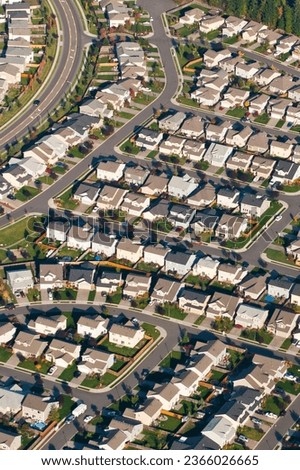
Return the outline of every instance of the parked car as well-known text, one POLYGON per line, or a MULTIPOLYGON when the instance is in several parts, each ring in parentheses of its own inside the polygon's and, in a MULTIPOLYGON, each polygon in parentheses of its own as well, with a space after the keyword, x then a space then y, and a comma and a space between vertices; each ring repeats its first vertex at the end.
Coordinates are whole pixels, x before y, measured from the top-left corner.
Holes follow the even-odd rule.
POLYGON ((278 416, 275 414, 271 412, 266 412, 265 415, 266 416, 269 418, 273 419, 277 419, 278 416))
POLYGON ((254 424, 259 425, 261 424, 261 420, 255 417, 252 417, 251 419, 254 424))
POLYGON ((70 424, 75 420, 75 416, 73 414, 69 414, 71 415, 68 415, 65 421, 66 424, 70 424))
POLYGON ((281 215, 277 215, 279 216, 276 216, 275 221, 279 221, 282 220, 282 216, 281 215))
POLYGON ((89 415, 87 415, 84 419, 84 423, 89 423, 93 418, 93 416, 89 415))
POLYGON ((48 375, 50 375, 50 376, 54 374, 56 372, 57 368, 57 366, 51 366, 49 370, 48 371, 48 375))
POLYGON ((14 302, 13 304, 12 302, 7 304, 6 303, 6 308, 9 310, 14 310, 15 308, 14 302))
POLYGON ((247 441, 248 443, 248 438, 244 435, 240 434, 238 437, 238 440, 246 443, 247 441))

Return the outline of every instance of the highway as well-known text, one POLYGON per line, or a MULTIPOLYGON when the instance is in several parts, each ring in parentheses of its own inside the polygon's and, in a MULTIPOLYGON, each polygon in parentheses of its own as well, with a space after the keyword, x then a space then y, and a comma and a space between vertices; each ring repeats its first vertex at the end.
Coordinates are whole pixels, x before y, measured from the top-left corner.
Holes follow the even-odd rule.
POLYGON ((58 61, 51 72, 51 76, 47 83, 40 92, 33 99, 39 98, 40 103, 37 108, 33 104, 29 104, 25 111, 20 112, 19 116, 11 121, 0 129, 0 148, 3 148, 9 144, 25 136, 31 128, 37 127, 48 115, 54 111, 59 102, 65 95, 74 81, 79 70, 84 54, 85 49, 92 40, 92 35, 86 33, 76 3, 72 0, 63 1, 59 0, 51 0, 60 22, 61 30, 58 43, 62 45, 58 61))

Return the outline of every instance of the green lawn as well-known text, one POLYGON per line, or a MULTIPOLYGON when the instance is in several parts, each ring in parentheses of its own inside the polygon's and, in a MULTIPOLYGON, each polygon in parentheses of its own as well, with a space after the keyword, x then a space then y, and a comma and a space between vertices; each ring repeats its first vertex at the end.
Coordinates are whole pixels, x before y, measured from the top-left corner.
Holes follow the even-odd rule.
POLYGON ((70 189, 65 192, 65 193, 61 195, 59 199, 60 203, 61 206, 66 209, 73 210, 78 206, 78 201, 73 200, 72 197, 73 196, 72 189, 70 189))
POLYGON ((186 318, 187 314, 180 309, 176 304, 168 303, 164 303, 166 304, 158 305, 157 308, 157 313, 180 320, 184 320, 186 318))
POLYGON ((89 292, 88 297, 88 301, 94 301, 96 294, 96 290, 93 290, 89 292))
POLYGON ((232 116, 233 117, 240 118, 240 119, 244 117, 246 113, 246 109, 242 107, 237 107, 235 108, 230 110, 226 112, 226 115, 232 116))
POLYGON ((53 169, 53 170, 56 174, 60 174, 62 175, 66 173, 66 168, 64 167, 59 166, 55 166, 53 169))
POLYGON ((126 112, 121 111, 121 112, 118 113, 118 116, 122 118, 128 119, 132 119, 130 118, 134 117, 134 114, 133 114, 126 112))
POLYGON ((269 122, 270 118, 267 113, 264 113, 262 114, 255 119, 255 122, 261 124, 267 124, 269 122))
POLYGON ((27 296, 28 300, 31 302, 33 302, 41 300, 41 294, 39 290, 35 288, 30 288, 32 289, 28 289, 27 296))
POLYGON ((116 380, 116 376, 115 376, 112 374, 107 372, 102 376, 101 377, 101 385, 104 387, 108 386, 113 382, 116 380))
POLYGON ((146 263, 142 261, 143 262, 138 263, 138 266, 137 264, 136 269, 147 272, 156 272, 160 269, 157 265, 148 263, 146 263))
POLYGON ((139 347, 133 348, 125 347, 120 347, 114 344, 109 342, 108 338, 99 346, 103 349, 112 353, 118 354, 122 356, 129 357, 133 357, 137 352, 145 343, 145 341, 142 341, 143 345, 136 345, 139 347))
POLYGON ((170 353, 163 359, 159 365, 161 367, 166 368, 170 368, 175 369, 175 367, 179 364, 183 364, 186 360, 186 356, 183 352, 174 350, 170 353))
POLYGON ((226 374, 223 372, 222 372, 212 369, 211 372, 211 374, 209 378, 209 382, 214 382, 216 381, 220 383, 225 378, 226 374))
POLYGON ((31 199, 40 193, 40 190, 37 188, 29 186, 24 186, 24 187, 17 191, 15 194, 16 199, 17 199, 23 202, 27 201, 31 199))
POLYGON ((100 378, 96 376, 92 376, 92 375, 86 377, 81 384, 81 385, 85 387, 95 389, 93 388, 98 388, 101 382, 100 378))
POLYGON ((261 343, 265 344, 269 344, 272 340, 273 339, 273 335, 266 330, 264 329, 255 330, 257 329, 247 329, 249 328, 242 330, 240 337, 244 338, 261 343))
POLYGON ((235 43, 239 40, 239 37, 236 35, 234 35, 234 36, 226 38, 226 39, 222 41, 227 45, 231 45, 235 43))
POLYGON ((18 367, 36 372, 39 372, 43 374, 47 374, 48 371, 51 366, 51 363, 44 361, 43 362, 39 359, 34 360, 30 359, 25 359, 19 363, 17 367, 18 367))
POLYGON ((116 359, 114 363, 110 369, 111 370, 116 371, 114 372, 119 372, 125 365, 126 363, 127 365, 127 362, 119 359, 116 359))
POLYGON ((147 335, 152 337, 154 340, 158 339, 160 335, 159 331, 154 325, 146 323, 142 323, 141 327, 144 329, 147 335))
POLYGON ((52 185, 54 183, 54 179, 52 177, 48 176, 43 176, 41 177, 37 180, 41 182, 40 183, 46 184, 48 185, 52 185))
POLYGON ((58 256, 62 257, 67 256, 73 258, 75 261, 82 253, 82 251, 78 249, 75 249, 69 248, 65 245, 57 252, 58 256))
POLYGON ((160 219, 156 221, 155 221, 152 226, 153 230, 157 231, 158 232, 168 233, 173 229, 173 225, 166 219, 160 219))
POLYGON ((4 362, 3 363, 7 362, 10 357, 12 356, 12 352, 7 349, 4 347, 0 346, 0 362, 4 362))
POLYGON ((59 377, 59 379, 60 379, 67 382, 71 381, 73 379, 75 371, 77 371, 77 366, 75 362, 69 366, 63 371, 59 377))
POLYGON ((69 415, 71 411, 74 406, 74 402, 71 397, 72 396, 66 395, 61 395, 60 398, 59 416, 60 420, 64 418, 68 415, 69 415))
POLYGON ((283 342, 280 347, 280 349, 282 349, 286 350, 291 346, 292 342, 291 338, 286 338, 283 342))
POLYGON ((281 119, 281 120, 278 121, 275 127, 280 128, 282 128, 283 124, 284 126, 285 121, 281 119))
POLYGON ((15 223, 13 223, 4 228, 0 230, 0 239, 3 246, 10 246, 15 244, 19 242, 24 239, 28 239, 28 237, 33 238, 37 238, 39 233, 34 230, 35 225, 42 230, 44 217, 41 216, 37 217, 29 217, 22 219, 15 223))
POLYGON ((127 153, 131 154, 136 155, 140 152, 140 148, 128 139, 128 140, 121 144, 120 149, 121 152, 127 153))
POLYGON ((287 403, 284 399, 284 398, 278 396, 268 395, 264 400, 262 404, 262 409, 267 412, 267 411, 276 414, 277 416, 279 415, 281 411, 285 409, 287 405, 287 403))
POLYGON ((287 380, 283 380, 277 383, 278 387, 282 388, 283 389, 288 393, 294 395, 298 395, 300 392, 300 384, 296 384, 295 382, 287 380))
POLYGON ((118 287, 116 292, 111 294, 108 294, 106 298, 106 302, 109 303, 115 304, 119 304, 122 298, 122 289, 118 287))
POLYGON ((199 400, 203 399, 204 400, 210 395, 212 391, 210 388, 199 385, 195 393, 192 396, 193 399, 199 400))
POLYGON ((158 151, 154 150, 153 151, 149 151, 151 152, 147 155, 147 159, 148 158, 152 159, 156 157, 158 153, 158 151))
POLYGON ((135 440, 134 443, 139 444, 152 449, 159 450, 163 449, 166 445, 167 441, 167 439, 166 435, 158 430, 157 432, 152 430, 145 430, 147 429, 143 430, 142 434, 139 440, 135 440))
POLYGON ((248 438, 257 441, 261 441, 259 440, 263 437, 264 433, 261 429, 249 427, 250 426, 244 426, 240 428, 238 428, 237 434, 241 434, 246 436, 248 438))
POLYGON ((223 332, 228 332, 232 329, 234 325, 234 321, 224 317, 219 317, 221 318, 216 318, 212 323, 212 328, 218 331, 223 332))
POLYGON ((265 252, 268 258, 272 260, 294 266, 294 262, 289 260, 285 253, 282 251, 277 250, 272 248, 267 248, 265 252))
POLYGON ((175 433, 181 426, 182 424, 180 419, 170 416, 168 416, 166 420, 160 421, 158 427, 160 427, 158 428, 166 431, 175 433))
POLYGON ((135 98, 134 97, 133 102, 140 104, 147 105, 152 102, 155 98, 155 97, 145 94, 139 92, 135 98))
POLYGON ((69 301, 76 300, 78 291, 74 289, 68 288, 64 288, 66 289, 58 289, 53 291, 53 296, 54 300, 67 300, 69 301))
POLYGON ((207 36, 208 41, 211 41, 215 39, 219 36, 220 33, 218 29, 217 30, 209 31, 211 32, 207 33, 206 38, 207 36))
POLYGON ((74 320, 73 316, 71 312, 62 312, 62 313, 67 319, 67 329, 72 328, 76 329, 76 324, 74 320))
POLYGON ((292 193, 300 191, 300 185, 298 184, 286 184, 288 185, 283 185, 282 187, 282 191, 290 193, 292 193))

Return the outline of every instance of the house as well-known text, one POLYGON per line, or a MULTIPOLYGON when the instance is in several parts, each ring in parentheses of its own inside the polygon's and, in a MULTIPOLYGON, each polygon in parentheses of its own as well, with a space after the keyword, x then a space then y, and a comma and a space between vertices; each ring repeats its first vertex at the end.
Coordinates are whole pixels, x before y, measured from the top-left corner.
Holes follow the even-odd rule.
POLYGON ((300 106, 298 105, 296 106, 289 106, 287 107, 285 119, 287 123, 289 123, 294 126, 298 125, 300 122, 300 106))
POLYGON ((196 236, 201 237, 201 234, 206 233, 214 234, 215 228, 220 218, 215 209, 208 208, 201 211, 197 211, 193 220, 190 225, 196 236))
POLYGON ((134 440, 137 436, 141 434, 143 430, 143 424, 139 421, 122 416, 117 415, 110 421, 109 425, 109 429, 118 429, 125 433, 130 441, 134 440))
POLYGON ((225 19, 221 16, 215 15, 217 16, 206 16, 201 20, 200 21, 200 28, 199 26, 200 32, 201 32, 206 34, 212 31, 219 29, 224 23, 225 19))
MULTIPOLYGON (((278 71, 268 68, 264 68, 266 69, 261 69, 253 78, 253 79, 257 85, 264 87, 269 85, 273 80, 281 76, 281 75, 278 71)), ((260 95, 263 97, 262 101, 268 96, 266 95, 260 95)))
POLYGON ((103 295, 110 294, 116 291, 122 284, 122 276, 121 272, 119 272, 107 269, 103 269, 103 270, 100 277, 98 275, 95 286, 96 288, 96 292, 101 292, 102 294, 103 295))
POLYGON ((21 434, 19 434, 9 431, 5 429, 0 428, 0 450, 18 450, 21 446, 21 442, 22 438, 21 434))
POLYGON ((78 289, 90 289, 94 284, 96 266, 86 260, 85 262, 78 264, 69 266, 68 275, 68 282, 71 287, 78 289))
POLYGON ((116 451, 124 449, 125 445, 129 440, 127 434, 120 430, 115 429, 110 431, 102 438, 100 446, 99 444, 99 450, 116 451))
POLYGON ((149 175, 150 171, 143 167, 139 166, 134 166, 136 167, 128 167, 125 169, 124 176, 124 181, 128 183, 129 184, 136 186, 141 186, 145 181, 149 175))
POLYGON ((110 367, 114 364, 115 358, 114 354, 109 353, 101 351, 95 349, 87 348, 83 354, 82 352, 81 360, 78 364, 78 369, 81 373, 89 375, 94 374, 104 375, 110 367))
POLYGON ((266 275, 264 276, 258 276, 258 277, 250 275, 245 277, 239 285, 239 292, 243 294, 244 296, 249 298, 253 300, 258 300, 262 295, 266 289, 266 275))
POLYGON ((113 111, 108 109, 107 106, 96 99, 90 98, 88 98, 83 100, 82 105, 81 103, 79 107, 79 111, 81 114, 85 114, 93 117, 97 117, 101 120, 103 116, 104 117, 111 119, 113 116, 113 111))
POLYGON ((168 248, 160 244, 152 245, 152 244, 145 247, 143 256, 145 264, 153 264, 162 267, 164 266, 165 262, 166 255, 170 252, 170 248, 168 248))
POLYGON ((288 91, 288 98, 295 102, 299 102, 300 100, 300 87, 299 85, 294 87, 288 91))
POLYGON ((234 209, 238 207, 240 195, 240 191, 236 189, 224 188, 222 188, 218 191, 217 196, 217 205, 228 209, 234 209))
POLYGON ((282 54, 284 55, 290 52, 293 46, 297 43, 298 39, 298 37, 293 35, 289 35, 284 37, 282 36, 278 42, 275 47, 276 51, 275 50, 274 56, 279 56, 282 54))
POLYGON ((4 178, 1 174, 0 177, 0 200, 3 200, 3 198, 8 196, 11 192, 12 193, 13 188, 12 187, 4 178))
POLYGON ((219 102, 221 95, 219 90, 212 89, 207 87, 201 87, 190 93, 191 99, 195 100, 198 104, 207 107, 213 107, 219 102))
POLYGON ((109 342, 116 345, 120 347, 125 347, 134 348, 143 340, 145 335, 145 331, 141 328, 134 325, 129 322, 125 325, 113 324, 109 331, 109 342))
POLYGON ((192 355, 192 359, 189 366, 187 370, 191 371, 197 374, 200 381, 201 380, 205 380, 206 377, 210 372, 213 362, 212 358, 204 354, 198 355, 200 354, 196 353, 194 358, 192 355))
POLYGON ((101 180, 108 181, 119 181, 122 177, 123 176, 126 165, 127 164, 115 161, 101 161, 97 167, 97 178, 101 180))
MULTIPOLYGON (((24 186, 29 185, 32 180, 32 178, 30 174, 28 174, 26 170, 19 165, 17 164, 13 164, 15 165, 9 165, 9 166, 2 174, 3 178, 13 187, 18 190, 22 188, 24 186)), ((44 173, 44 172, 46 168, 45 167, 42 173, 44 173)))
POLYGON ((281 338, 288 338, 291 336, 292 332, 296 327, 299 320, 300 315, 290 311, 280 308, 276 308, 271 315, 270 319, 268 321, 267 326, 267 330, 274 335, 281 338))
POLYGON ((220 263, 220 261, 216 259, 211 258, 210 256, 206 256, 201 258, 194 264, 192 272, 194 276, 198 276, 210 279, 211 280, 215 278, 217 274, 218 267, 220 263))
POLYGON ((47 347, 47 343, 40 340, 39 335, 27 332, 20 331, 17 335, 14 341, 13 348, 13 353, 25 358, 35 357, 36 358, 41 356, 47 347))
POLYGON ((189 397, 191 395, 196 392, 197 389, 199 385, 199 378, 198 374, 191 370, 185 370, 177 377, 173 377, 171 381, 171 383, 177 386, 180 391, 181 396, 189 397))
POLYGON ((159 120, 158 121, 158 125, 160 130, 164 132, 174 133, 177 132, 186 118, 186 114, 183 112, 176 112, 173 114, 169 114, 165 117, 159 120))
POLYGON ((210 165, 218 167, 224 167, 226 161, 231 154, 233 149, 230 147, 221 144, 215 143, 211 143, 209 147, 204 155, 203 160, 208 162, 210 165))
POLYGON ((269 102, 270 98, 268 95, 262 93, 249 100, 248 112, 249 112, 256 115, 263 114, 265 111, 269 102))
POLYGON ((291 141, 284 142, 276 141, 272 141, 270 145, 270 155, 272 156, 281 158, 286 159, 290 157, 292 153, 294 145, 291 141))
POLYGON ((27 394, 22 403, 22 417, 28 420, 28 419, 35 422, 46 422, 48 419, 51 412, 54 408, 58 408, 59 404, 58 402, 44 401, 42 397, 31 394, 27 394))
POLYGON ((163 303, 167 302, 170 303, 174 303, 177 299, 178 294, 181 289, 181 283, 174 280, 167 279, 160 277, 155 284, 151 296, 151 301, 159 303, 163 303))
POLYGON ((78 320, 76 325, 77 327, 77 334, 84 337, 88 337, 96 339, 101 336, 107 333, 108 321, 99 315, 95 315, 91 316, 90 315, 86 316, 81 316, 78 320))
POLYGON ((168 200, 164 199, 157 199, 154 203, 154 205, 150 206, 150 208, 144 211, 142 215, 143 219, 152 222, 156 220, 165 219, 168 217, 169 213, 170 203, 168 200))
POLYGON ((237 216, 229 214, 223 214, 220 219, 215 232, 215 236, 226 240, 231 239, 236 239, 240 237, 247 229, 248 223, 247 225, 247 220, 242 217, 237 216))
POLYGON ((278 160, 272 174, 271 184, 275 183, 286 184, 292 183, 300 178, 300 164, 289 161, 282 160, 278 160))
POLYGON ((250 167, 250 171, 254 174, 257 179, 261 178, 265 179, 269 178, 276 163, 275 161, 271 159, 266 157, 254 156, 250 167))
POLYGON ((222 28, 222 36, 227 37, 231 37, 239 34, 248 23, 248 21, 242 19, 234 16, 229 16, 225 19, 225 23, 222 28))
POLYGON ((61 367, 65 369, 67 367, 71 365, 75 360, 79 358, 80 354, 81 346, 80 344, 75 344, 61 340, 57 339, 53 339, 50 343, 48 348, 45 354, 46 360, 54 363, 57 367, 61 367))
POLYGON ((111 2, 106 5, 106 12, 108 19, 110 29, 111 28, 117 28, 120 26, 124 26, 126 22, 130 22, 130 11, 128 7, 121 1, 112 0, 111 2))
POLYGON ((225 417, 219 416, 214 416, 209 422, 202 431, 202 434, 217 444, 221 450, 226 444, 228 444, 234 440, 236 432, 236 428, 232 424, 231 420, 225 417))
POLYGON ((300 257, 300 240, 298 239, 295 240, 290 242, 290 244, 286 247, 286 251, 287 255, 292 256, 296 263, 297 263, 300 257))
POLYGON ((35 320, 31 320, 28 324, 28 328, 35 331, 37 333, 43 335, 55 335, 58 331, 62 331, 67 329, 67 317, 64 315, 56 315, 54 316, 38 316, 35 320))
POLYGON ((287 94, 290 89, 294 87, 295 84, 292 77, 288 75, 283 75, 281 76, 276 78, 271 82, 269 86, 269 90, 270 92, 275 94, 282 95, 287 94))
POLYGON ((141 186, 140 191, 144 194, 151 196, 157 195, 161 195, 162 193, 166 192, 168 185, 169 178, 164 174, 159 175, 154 175, 150 174, 145 183, 141 186))
POLYGON ((69 230, 70 226, 70 222, 69 221, 56 219, 57 220, 51 220, 49 221, 47 226, 46 233, 47 238, 51 241, 57 241, 62 243, 66 241, 67 239, 67 234, 69 230))
POLYGON ((179 130, 179 133, 187 138, 192 139, 197 139, 204 135, 205 128, 205 124, 201 117, 199 116, 193 116, 191 117, 186 119, 181 126, 179 130))
POLYGON ((128 191, 124 189, 112 186, 105 184, 101 190, 100 189, 99 196, 97 202, 97 206, 101 210, 115 210, 119 208, 124 198, 128 191))
POLYGON ((184 288, 178 297, 179 306, 184 312, 189 313, 193 313, 201 315, 203 314, 208 303, 210 298, 210 295, 206 293, 196 289, 184 288))
POLYGON ((39 265, 39 271, 40 289, 49 289, 62 288, 64 284, 64 268, 62 264, 58 263, 42 263, 42 261, 39 265))
POLYGON ((73 194, 73 199, 80 202, 82 204, 90 206, 91 205, 95 203, 98 197, 100 190, 100 189, 99 185, 95 184, 91 184, 83 182, 81 182, 76 188, 74 193, 73 194))
MULTIPOLYGON (((211 123, 207 125, 206 132, 206 139, 213 142, 222 142, 225 138, 225 136, 228 131, 231 127, 232 125, 230 122, 226 121, 227 122, 223 122, 220 124, 213 124, 211 123)), ((212 146, 213 144, 208 148, 210 148, 216 152, 223 154, 225 152, 229 150, 228 147, 227 147, 220 145, 212 146)))
POLYGON ((293 287, 293 282, 287 278, 285 277, 277 277, 274 279, 270 279, 268 283, 267 289, 268 293, 271 297, 289 299, 290 297, 291 291, 293 287))
POLYGON ((141 257, 143 256, 144 246, 139 243, 134 243, 136 242, 127 238, 122 238, 118 243, 117 247, 116 256, 118 260, 125 260, 129 261, 134 264, 138 262, 141 257))
MULTIPOLYGON (((148 426, 159 417, 160 414, 163 407, 161 402, 156 398, 148 397, 137 411, 133 412, 135 419, 139 421, 144 425, 148 426)), ((122 415, 127 417, 127 413, 131 415, 133 410, 127 408, 122 415)))
POLYGON ((256 41, 258 37, 258 33, 263 30, 267 28, 266 26, 260 23, 253 21, 249 21, 247 25, 243 28, 242 33, 242 40, 250 43, 256 41))
POLYGON ((124 286, 123 293, 124 298, 134 298, 145 295, 149 292, 151 283, 151 275, 129 273, 126 277, 124 286))
POLYGON ((34 286, 34 280, 33 275, 31 269, 27 269, 25 268, 22 267, 18 268, 12 268, 6 269, 7 282, 11 288, 14 294, 21 291, 26 292, 34 286))
POLYGON ((98 230, 92 238, 91 249, 94 253, 98 253, 106 258, 108 258, 112 256, 116 253, 116 246, 118 242, 114 234, 108 235, 107 235, 103 233, 98 230))
POLYGON ((166 256, 164 269, 167 273, 171 273, 181 277, 185 276, 191 269, 196 259, 196 254, 189 252, 170 251, 166 256))
POLYGON ((256 217, 261 217, 264 212, 270 207, 271 202, 267 197, 255 194, 246 193, 242 195, 240 203, 240 209, 241 213, 256 217))
POLYGON ((218 274, 217 276, 218 282, 236 285, 240 283, 247 274, 247 271, 243 270, 243 268, 239 265, 234 265, 226 263, 224 264, 220 264, 218 268, 218 274))
POLYGON ((191 140, 186 140, 181 154, 189 160, 199 162, 197 161, 201 160, 203 155, 205 151, 205 143, 197 140, 193 140, 189 139, 191 140))
POLYGON ((226 162, 226 168, 227 168, 234 171, 238 171, 238 170, 246 172, 249 168, 253 157, 253 155, 247 153, 239 152, 241 151, 236 151, 235 153, 230 156, 229 157, 226 162))
POLYGON ((6 344, 10 342, 14 337, 17 330, 15 326, 11 323, 10 322, 6 322, 4 323, 0 323, 0 344, 6 344))
POLYGON ((235 66, 244 60, 239 56, 235 56, 233 57, 227 58, 223 60, 219 63, 219 67, 224 71, 231 74, 234 73, 235 73, 235 66))
POLYGON ((67 238, 67 247, 70 248, 79 249, 83 251, 87 250, 87 249, 91 248, 91 241, 94 234, 94 229, 87 220, 79 219, 71 227, 68 233, 67 238))
POLYGON ((148 392, 148 396, 149 395, 156 399, 160 401, 164 410, 168 410, 173 409, 179 400, 180 396, 180 391, 178 387, 172 383, 169 383, 158 386, 156 390, 151 390, 151 392, 148 392))
POLYGON ((259 71, 261 67, 258 62, 248 63, 244 63, 240 62, 236 65, 235 70, 235 75, 242 78, 246 80, 251 80, 259 71))
POLYGON ((254 134, 250 137, 248 141, 247 146, 248 151, 258 153, 264 153, 269 150, 269 138, 267 134, 265 132, 259 131, 258 133, 254 134))
POLYGON ((226 93, 223 94, 223 98, 220 103, 220 107, 226 109, 231 109, 238 106, 243 107, 245 102, 248 98, 250 96, 250 92, 246 90, 237 89, 232 87, 229 87, 226 93))
POLYGON ((236 312, 235 321, 235 325, 240 325, 245 328, 258 329, 263 328, 266 322, 268 315, 268 310, 264 309, 260 307, 242 303, 238 307, 236 312))
POLYGON ((258 43, 263 44, 268 44, 268 46, 273 46, 282 38, 282 34, 281 34, 269 29, 264 29, 258 33, 258 37, 257 39, 258 43))
POLYGON ((290 301, 291 305, 294 305, 299 306, 300 304, 300 285, 295 283, 293 287, 291 292, 290 301))
POLYGON ((272 100, 269 102, 268 109, 269 114, 272 119, 284 119, 286 112, 287 108, 292 105, 292 101, 285 99, 280 99, 276 100, 272 100))
POLYGON ((250 137, 253 133, 253 130, 249 127, 247 126, 237 131, 233 129, 230 129, 226 135, 225 142, 226 140, 226 144, 231 145, 235 147, 241 148, 246 146, 246 144, 250 137))
POLYGON ((169 196, 172 196, 180 199, 187 198, 197 187, 198 189, 198 183, 196 183, 194 178, 189 176, 190 175, 186 174, 182 177, 173 175, 172 177, 168 184, 168 189, 167 189, 169 196))
POLYGON ((24 395, 18 386, 16 391, 14 386, 9 389, 7 388, 1 388, 0 401, 0 413, 4 415, 10 415, 8 416, 16 415, 20 411, 22 407, 21 405, 24 398, 24 395))
POLYGON ((233 319, 236 312, 237 307, 241 301, 240 298, 230 294, 215 292, 211 298, 208 305, 206 309, 206 316, 209 318, 214 319, 218 317, 225 317, 231 320, 233 319))
POLYGON ((189 205, 191 205, 197 207, 205 207, 212 204, 215 201, 216 197, 215 188, 209 183, 208 183, 204 185, 206 186, 200 187, 190 195, 187 199, 188 206, 189 205))
POLYGON ((163 133, 159 131, 157 131, 147 128, 142 128, 137 136, 135 140, 135 144, 142 149, 152 151, 157 149, 159 145, 163 138, 163 133))
POLYGON ((179 23, 184 25, 186 24, 191 25, 197 22, 199 23, 199 22, 205 14, 204 11, 199 8, 192 8, 192 9, 185 12, 184 15, 179 18, 179 23))
POLYGON ((172 204, 169 211, 168 220, 170 223, 176 227, 181 227, 186 230, 189 226, 196 212, 195 208, 191 208, 181 204, 173 203, 175 204, 172 204))
POLYGON ((209 68, 213 68, 218 66, 220 61, 231 57, 231 52, 227 49, 217 51, 210 49, 208 49, 203 55, 203 59, 205 66, 209 68))
POLYGON ((177 155, 181 156, 185 142, 184 138, 172 135, 170 135, 165 139, 161 141, 159 148, 159 152, 165 155, 177 155))
POLYGON ((130 192, 126 194, 120 207, 121 210, 135 217, 140 217, 143 212, 149 207, 150 203, 150 198, 145 196, 142 194, 131 192, 130 192))

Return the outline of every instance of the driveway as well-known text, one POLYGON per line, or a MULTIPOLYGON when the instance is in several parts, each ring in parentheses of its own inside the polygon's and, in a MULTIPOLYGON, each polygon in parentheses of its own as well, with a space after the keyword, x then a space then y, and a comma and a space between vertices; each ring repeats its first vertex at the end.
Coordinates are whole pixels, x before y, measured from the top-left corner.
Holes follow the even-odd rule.
POLYGON ((76 301, 81 303, 82 302, 86 302, 88 300, 88 296, 90 291, 87 289, 79 289, 77 295, 76 301))

